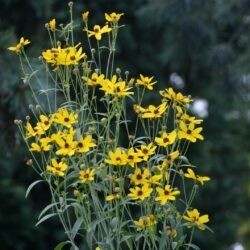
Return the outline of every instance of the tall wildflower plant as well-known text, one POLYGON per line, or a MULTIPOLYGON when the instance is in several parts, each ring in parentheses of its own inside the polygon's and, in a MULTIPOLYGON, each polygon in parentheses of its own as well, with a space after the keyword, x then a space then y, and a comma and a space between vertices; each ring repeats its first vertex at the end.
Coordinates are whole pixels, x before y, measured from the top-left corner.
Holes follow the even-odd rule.
POLYGON ((89 12, 83 12, 82 17, 84 26, 81 31, 87 36, 87 44, 83 45, 74 38, 75 25, 72 16, 72 3, 70 3, 70 23, 59 26, 54 18, 46 26, 52 46, 41 52, 40 60, 45 70, 45 77, 42 82, 26 55, 25 48, 31 41, 22 37, 17 45, 7 48, 17 54, 21 63, 24 83, 29 85, 34 99, 34 104, 30 107, 33 113, 33 118, 27 117, 25 123, 19 120, 15 121, 32 157, 27 163, 40 177, 27 188, 27 196, 35 185, 43 181, 48 185, 52 201, 41 211, 37 225, 55 216, 60 220, 67 239, 56 246, 56 250, 63 249, 67 244, 73 249, 184 249, 199 249, 192 241, 195 230, 207 229, 208 215, 199 212, 192 204, 198 188, 211 178, 198 175, 199 168, 191 164, 186 155, 189 145, 203 139, 201 121, 189 115, 188 108, 191 98, 169 88, 160 91, 157 105, 145 103, 144 97, 157 83, 153 76, 140 75, 133 78, 115 66, 115 54, 117 37, 121 27, 120 23, 123 13, 105 13, 105 24, 89 26, 89 12), (40 81, 42 89, 38 91, 33 88, 32 81, 40 81), (128 120, 128 111, 136 116, 135 121, 128 120), (41 97, 48 102, 44 106, 40 104, 41 97))

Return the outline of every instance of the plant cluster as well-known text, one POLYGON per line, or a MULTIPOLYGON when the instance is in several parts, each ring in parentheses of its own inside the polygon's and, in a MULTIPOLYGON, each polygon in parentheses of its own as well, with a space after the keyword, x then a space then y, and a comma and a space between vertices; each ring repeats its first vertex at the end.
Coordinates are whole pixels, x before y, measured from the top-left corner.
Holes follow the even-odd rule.
POLYGON ((89 28, 89 12, 84 12, 82 16, 88 49, 75 42, 74 33, 75 26, 72 13, 72 3, 70 3, 70 22, 66 25, 58 25, 54 18, 46 26, 51 42, 51 48, 44 50, 39 58, 45 68, 46 81, 41 83, 42 91, 38 92, 32 88, 32 80, 40 81, 36 70, 34 70, 25 51, 25 46, 31 42, 22 37, 18 44, 8 48, 19 56, 24 76, 24 83, 29 84, 36 104, 30 106, 34 119, 26 116, 26 122, 15 121, 33 157, 26 163, 37 172, 40 178, 29 186, 27 195, 35 185, 42 181, 47 183, 51 194, 51 202, 40 214, 38 224, 54 216, 58 217, 68 239, 58 244, 56 249, 60 249, 68 243, 74 250, 81 247, 101 249, 166 249, 197 248, 192 242, 195 229, 204 230, 209 219, 207 214, 202 214, 191 205, 198 188, 211 178, 204 176, 196 174, 196 167, 190 163, 186 155, 190 144, 204 139, 202 135, 202 120, 188 114, 189 103, 193 102, 190 96, 186 96, 172 88, 167 88, 159 92, 158 104, 145 104, 145 98, 158 82, 153 77, 141 74, 137 77, 131 78, 129 72, 115 67, 115 55, 118 32, 122 26, 119 22, 124 13, 105 13, 106 22, 103 26, 97 25, 89 28), (40 104, 39 99, 41 94, 47 102, 46 107, 40 104), (131 111, 136 119, 128 119, 131 111))

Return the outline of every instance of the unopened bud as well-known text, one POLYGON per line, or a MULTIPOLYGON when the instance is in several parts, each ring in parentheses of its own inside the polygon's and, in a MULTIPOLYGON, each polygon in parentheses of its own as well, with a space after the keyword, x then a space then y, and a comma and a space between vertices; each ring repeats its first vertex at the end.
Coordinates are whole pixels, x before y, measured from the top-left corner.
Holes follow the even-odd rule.
POLYGON ((75 74, 79 73, 79 69, 76 67, 75 67, 72 72, 73 72, 73 74, 77 75, 75 74))
POLYGON ((47 22, 45 25, 46 30, 47 29, 49 29, 49 24, 47 22))
POLYGON ((95 132, 95 130, 96 130, 94 126, 90 126, 88 129, 88 132, 91 133, 95 132))
POLYGON ((30 120, 30 116, 26 116, 26 120, 29 121, 30 120))
POLYGON ((101 118, 101 123, 106 123, 107 122, 107 118, 101 118))
POLYGON ((69 7, 72 7, 73 6, 73 2, 71 0, 68 4, 69 7))
POLYGON ((116 73, 119 74, 121 73, 121 69, 120 68, 116 68, 116 73))
POLYGON ((19 120, 14 120, 14 124, 17 125, 19 125, 19 120))
POLYGON ((74 196, 79 196, 80 194, 79 190, 76 190, 76 188, 73 192, 74 196))
POLYGON ((32 159, 28 159, 30 160, 27 160, 26 164, 29 166, 32 166, 33 162, 32 159))

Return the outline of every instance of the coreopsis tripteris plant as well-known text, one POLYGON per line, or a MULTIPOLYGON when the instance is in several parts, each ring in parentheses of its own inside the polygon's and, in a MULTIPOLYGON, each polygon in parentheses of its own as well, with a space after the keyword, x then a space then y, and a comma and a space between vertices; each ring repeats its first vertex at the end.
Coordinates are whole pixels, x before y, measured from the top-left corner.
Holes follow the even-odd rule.
POLYGON ((123 13, 105 13, 104 17, 107 22, 104 26, 97 24, 91 30, 88 26, 89 10, 82 14, 83 25, 83 34, 87 35, 88 44, 84 44, 80 41, 75 42, 72 9, 72 3, 70 3, 70 24, 57 26, 57 19, 51 19, 46 26, 51 39, 51 48, 40 53, 47 81, 39 95, 43 94, 48 103, 43 106, 39 101, 38 95, 31 84, 33 78, 28 76, 35 74, 24 48, 31 42, 22 37, 17 45, 8 49, 20 55, 22 63, 28 63, 27 71, 23 72, 25 79, 31 88, 35 104, 31 108, 34 119, 27 118, 27 123, 16 121, 33 159, 27 162, 38 174, 40 180, 34 182, 28 189, 28 193, 39 181, 44 181, 48 184, 51 196, 51 202, 41 214, 39 223, 57 214, 68 240, 59 244, 57 248, 70 243, 72 249, 90 249, 106 247, 110 249, 158 249, 187 248, 191 246, 194 229, 206 229, 209 215, 200 215, 197 209, 192 209, 191 205, 198 187, 197 183, 204 184, 211 178, 194 173, 193 167, 185 155, 190 142, 194 143, 203 140, 201 120, 189 114, 188 105, 193 100, 170 87, 158 93, 158 105, 145 103, 144 96, 147 91, 152 92, 157 81, 151 76, 143 75, 128 77, 128 72, 114 67, 114 56, 117 37, 123 13), (193 183, 193 188, 187 191, 186 182, 193 183), (91 46, 92 38, 97 41, 97 48, 91 46), (128 97, 134 108, 125 105, 128 97), (136 120, 129 119, 129 115, 136 115, 136 120), (55 86, 49 88, 51 82, 55 86), (101 52, 107 50, 107 54, 101 52))

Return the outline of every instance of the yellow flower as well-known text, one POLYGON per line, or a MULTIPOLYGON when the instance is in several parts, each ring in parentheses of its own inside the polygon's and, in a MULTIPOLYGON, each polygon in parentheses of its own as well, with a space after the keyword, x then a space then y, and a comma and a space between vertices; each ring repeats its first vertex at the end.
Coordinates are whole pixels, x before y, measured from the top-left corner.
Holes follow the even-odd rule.
POLYGON ((155 174, 157 175, 152 175, 154 176, 149 177, 148 182, 150 184, 156 185, 160 185, 159 181, 163 179, 163 175, 161 174, 155 174))
POLYGON ((204 121, 201 119, 195 119, 197 118, 193 116, 189 116, 189 115, 185 113, 181 115, 179 119, 180 120, 181 120, 186 124, 192 123, 195 124, 200 124, 204 121))
POLYGON ((104 79, 106 80, 100 82, 101 87, 100 89, 104 91, 106 95, 112 95, 118 97, 126 96, 129 95, 134 94, 133 92, 129 92, 129 90, 133 87, 127 87, 125 81, 118 81, 117 83, 117 77, 118 76, 114 75, 111 80, 107 79, 104 79))
POLYGON ((106 25, 105 26, 101 28, 99 25, 95 25, 93 29, 93 31, 85 29, 83 30, 87 32, 89 37, 93 36, 94 35, 97 40, 101 40, 102 36, 102 34, 110 32, 112 29, 108 27, 110 26, 106 25))
POLYGON ((64 162, 59 162, 59 164, 55 158, 54 157, 51 161, 52 164, 47 166, 47 168, 46 166, 47 171, 51 172, 56 175, 60 176, 64 176, 65 174, 66 169, 67 171, 68 165, 64 162))
POLYGON ((149 90, 153 90, 153 87, 152 86, 158 81, 151 82, 153 79, 153 75, 152 77, 148 77, 144 76, 141 74, 140 75, 140 79, 137 79, 137 84, 144 86, 149 90))
POLYGON ((60 49, 58 55, 57 60, 57 64, 60 65, 68 66, 69 65, 77 65, 80 60, 85 57, 85 53, 82 53, 82 47, 78 48, 80 45, 80 43, 73 47, 72 46, 62 49, 60 49))
POLYGON ((25 46, 31 43, 30 42, 28 39, 23 39, 25 38, 21 37, 19 43, 15 46, 8 47, 8 50, 15 52, 18 54, 19 54, 24 47, 25 46))
POLYGON ((111 194, 106 196, 105 200, 108 201, 110 201, 120 199, 120 194, 117 192, 115 192, 111 194))
POLYGON ((42 53, 43 58, 47 61, 46 62, 51 64, 54 66, 62 65, 65 66, 73 65, 77 65, 81 59, 85 57, 85 53, 82 52, 82 47, 78 48, 80 45, 80 43, 73 47, 71 46, 62 49, 61 47, 49 49, 43 52, 42 53))
POLYGON ((164 168, 168 168, 171 164, 172 165, 174 161, 180 154, 178 150, 175 151, 167 155, 162 164, 163 169, 164 168))
POLYGON ((47 137, 43 138, 42 138, 37 142, 39 143, 31 143, 31 146, 30 151, 42 152, 49 151, 51 149, 51 145, 49 144, 51 141, 51 139, 47 137))
POLYGON ((39 118, 40 118, 40 122, 38 122, 36 127, 34 128, 38 131, 45 131, 49 129, 52 123, 50 119, 49 117, 48 119, 48 117, 44 115, 40 115, 39 118))
POLYGON ((139 200, 137 199, 143 200, 148 197, 149 197, 153 190, 148 184, 145 184, 141 187, 136 186, 135 188, 131 188, 129 189, 130 193, 129 192, 128 196, 135 200, 139 200))
POLYGON ((98 85, 101 85, 103 82, 105 77, 104 74, 98 75, 98 74, 94 72, 91 76, 91 78, 87 77, 82 77, 83 80, 87 82, 87 85, 94 87, 98 85))
POLYGON ((204 140, 204 137, 199 133, 202 131, 202 127, 195 128, 195 124, 193 123, 191 123, 187 125, 182 121, 180 121, 179 126, 180 126, 180 130, 178 131, 178 135, 179 139, 185 139, 192 142, 196 142, 197 139, 204 140))
POLYGON ((137 231, 139 231, 147 229, 149 230, 153 228, 157 223, 156 217, 152 214, 150 214, 150 215, 142 217, 137 221, 135 219, 134 223, 137 229, 137 231))
POLYGON ((76 145, 76 152, 79 153, 85 153, 89 151, 90 149, 91 148, 96 146, 96 145, 93 141, 93 139, 91 135, 88 135, 83 138, 83 137, 82 135, 76 145))
POLYGON ((165 185, 165 188, 164 189, 159 187, 156 188, 156 190, 158 194, 158 195, 155 199, 156 201, 160 201, 162 206, 163 205, 167 203, 166 202, 170 200, 172 201, 176 199, 176 197, 175 196, 180 194, 180 191, 176 190, 170 187, 172 186, 168 185, 165 185))
POLYGON ((162 136, 161 137, 157 137, 155 138, 155 142, 160 146, 166 147, 173 144, 174 143, 177 136, 177 134, 175 130, 170 133, 163 132, 162 136))
POLYGON ((130 178, 132 182, 136 185, 140 185, 140 184, 142 185, 147 183, 148 182, 148 178, 150 175, 150 173, 148 169, 144 169, 142 170, 139 168, 137 168, 134 173, 130 178))
POLYGON ((204 181, 209 181, 210 179, 210 178, 206 176, 202 176, 196 175, 192 169, 190 168, 187 169, 188 173, 185 173, 184 176, 188 178, 192 179, 201 183, 202 186, 204 183, 204 181))
POLYGON ((205 228, 205 223, 209 222, 209 218, 207 214, 200 216, 200 214, 198 210, 196 209, 191 210, 187 211, 187 216, 183 216, 183 218, 187 221, 191 223, 187 226, 189 227, 196 226, 201 230, 204 230, 205 228))
POLYGON ((46 51, 42 52, 42 54, 43 58, 47 61, 45 62, 52 64, 52 66, 57 66, 57 58, 59 53, 59 49, 57 48, 53 48, 51 49, 47 49, 46 51))
POLYGON ((135 104, 134 103, 133 108, 135 111, 139 116, 140 118, 141 116, 145 111, 146 113, 146 109, 137 104, 135 104))
POLYGON ((54 32, 56 29, 56 22, 55 18, 49 21, 49 29, 54 32))
POLYGON ((65 139, 61 138, 56 138, 56 143, 58 144, 59 148, 56 152, 56 155, 61 155, 70 156, 74 155, 77 143, 78 142, 73 141, 73 135, 71 134, 67 134, 65 137, 65 139))
POLYGON ((95 170, 96 169, 94 169, 89 168, 85 170, 81 170, 79 173, 79 177, 82 183, 89 182, 90 182, 94 180, 95 170))
POLYGON ((82 13, 82 20, 85 22, 89 21, 88 20, 89 11, 85 11, 87 12, 82 13))
POLYGON ((110 14, 105 13, 105 19, 109 22, 117 23, 120 19, 123 14, 124 16, 124 13, 120 13, 120 14, 113 12, 110 14))
POLYGON ((136 153, 134 149, 135 148, 130 148, 127 153, 127 161, 128 165, 131 165, 129 166, 134 167, 135 165, 136 164, 142 161, 142 159, 137 151, 136 153))
POLYGON ((119 148, 115 148, 117 149, 113 152, 111 151, 109 151, 108 156, 109 154, 109 159, 105 159, 105 162, 111 165, 119 166, 123 166, 127 164, 127 157, 126 153, 119 148))
POLYGON ((148 160, 149 156, 153 155, 155 153, 156 147, 157 146, 154 146, 152 142, 150 144, 146 145, 141 145, 140 149, 136 149, 137 152, 140 157, 142 157, 143 160, 146 161, 148 160))
POLYGON ((176 93, 175 92, 173 89, 174 88, 167 88, 163 91, 159 91, 160 95, 167 99, 175 102, 181 105, 183 105, 191 102, 193 100, 188 97, 184 96, 180 92, 176 93))
POLYGON ((167 108, 167 104, 168 103, 164 102, 158 106, 150 105, 149 104, 148 108, 143 108, 138 105, 135 105, 134 108, 136 113, 138 113, 141 118, 160 118, 166 110, 167 108))
POLYGON ((77 121, 78 115, 72 112, 73 113, 69 113, 67 109, 63 108, 60 108, 56 113, 52 115, 52 121, 59 124, 63 125, 69 128, 73 125, 71 124, 77 123, 77 121))
POLYGON ((39 136, 43 134, 44 134, 44 130, 43 129, 39 127, 35 127, 33 128, 31 124, 28 122, 27 122, 25 127, 26 131, 26 139, 30 138, 31 137, 37 136, 37 135, 39 136))

